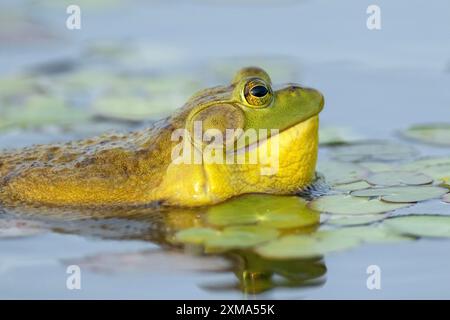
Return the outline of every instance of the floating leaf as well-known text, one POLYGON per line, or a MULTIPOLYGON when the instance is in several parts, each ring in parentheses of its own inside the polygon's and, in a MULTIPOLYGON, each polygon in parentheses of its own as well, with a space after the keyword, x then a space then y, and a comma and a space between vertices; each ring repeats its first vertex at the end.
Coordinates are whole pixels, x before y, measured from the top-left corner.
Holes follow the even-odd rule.
POLYGON ((329 195, 313 200, 310 204, 311 208, 318 211, 332 213, 332 214, 355 215, 373 214, 386 212, 406 207, 410 204, 389 203, 376 199, 370 199, 354 197, 347 195, 338 194, 340 195, 329 195))
POLYGON ((146 98, 142 97, 142 98, 130 96, 110 96, 97 99, 93 105, 93 111, 98 115, 107 118, 131 121, 143 121, 151 118, 156 119, 160 118, 168 114, 172 111, 168 99, 146 98))
POLYGON ((319 130, 319 141, 320 145, 335 145, 353 143, 351 142, 359 141, 363 139, 360 135, 356 134, 351 128, 345 127, 321 127, 319 130))
POLYGON ((373 189, 358 190, 351 193, 352 196, 359 197, 379 197, 383 200, 389 202, 401 203, 416 202, 427 200, 440 197, 449 191, 444 188, 433 186, 402 186, 400 187, 372 188, 373 189))
POLYGON ((268 226, 281 229, 286 228, 295 228, 311 226, 319 223, 320 215, 308 207, 305 200, 296 196, 280 196, 270 195, 254 194, 252 195, 245 195, 217 205, 210 207, 207 213, 207 221, 216 226, 242 225, 249 224, 257 224, 261 226, 268 226))
POLYGON ((0 121, 0 129, 13 127, 32 128, 42 127, 46 125, 68 125, 87 120, 90 115, 78 110, 69 108, 63 100, 55 97, 35 95, 27 98, 25 105, 17 106, 13 108, 8 108, 4 113, 0 121))
POLYGON ((423 124, 411 126, 411 127, 401 133, 404 137, 415 140, 420 142, 439 145, 444 146, 450 146, 450 123, 435 123, 431 124, 423 124))
POLYGON ((402 241, 408 239, 392 232, 385 228, 378 226, 362 226, 358 227, 341 228, 332 230, 321 231, 308 235, 291 235, 283 237, 256 248, 257 253, 267 258, 276 259, 307 258, 320 256, 329 253, 349 249, 365 242, 377 243, 402 241))
POLYGON ((354 144, 347 146, 340 146, 333 149, 330 155, 334 158, 341 161, 352 162, 359 162, 363 161, 367 162, 376 161, 390 161, 407 159, 415 155, 416 151, 412 148, 406 145, 395 144, 378 141, 354 144))
POLYGON ((422 169, 421 171, 436 180, 441 181, 449 185, 450 181, 450 164, 445 164, 447 165, 440 165, 427 167, 422 169))
POLYGON ((209 239, 216 237, 220 232, 216 230, 211 228, 203 228, 196 227, 187 229, 179 231, 175 234, 174 241, 179 242, 193 244, 202 244, 209 239))
POLYGON ((267 227, 257 226, 234 226, 225 228, 218 236, 207 238, 204 243, 206 249, 208 252, 229 250, 234 249, 249 248, 277 238, 279 233, 276 229, 267 227))
POLYGON ((347 238, 338 236, 331 232, 320 232, 310 235, 289 235, 268 243, 257 248, 256 252, 262 256, 267 258, 274 259, 310 258, 313 257, 321 256, 327 253, 348 249, 356 246, 360 243, 359 239, 352 237, 347 238))
POLYGON ((372 174, 367 177, 366 181, 373 185, 391 186, 402 185, 422 185, 432 183, 433 179, 421 173, 409 171, 386 171, 372 174))
POLYGON ((426 168, 431 167, 439 166, 444 165, 442 166, 450 165, 450 156, 446 156, 442 157, 427 157, 418 159, 411 162, 409 162, 400 166, 402 170, 411 171, 419 171, 426 168))
POLYGON ((390 171, 394 168, 390 164, 382 162, 361 162, 359 163, 358 163, 361 167, 366 168, 372 172, 374 173, 377 172, 390 171))
POLYGON ((257 245, 277 238, 279 233, 276 229, 268 227, 258 226, 233 226, 225 228, 221 231, 210 228, 199 228, 197 227, 191 228, 177 232, 174 237, 174 241, 177 242, 188 244, 204 245, 208 252, 224 251, 228 250, 253 247, 257 245))
POLYGON ((384 219, 385 219, 385 215, 377 214, 374 214, 370 215, 356 215, 358 216, 352 215, 348 216, 338 215, 334 215, 329 218, 326 223, 328 224, 340 226, 349 226, 369 224, 380 221, 384 219))
POLYGON ((371 187, 372 186, 365 181, 358 181, 352 183, 335 185, 333 189, 341 191, 352 191, 366 189, 371 187))
POLYGON ((392 218, 385 220, 383 224, 387 227, 401 234, 412 235, 422 237, 450 237, 450 217, 438 216, 407 216, 403 217, 392 218))
POLYGON ((341 184, 345 184, 354 182, 359 181, 365 178, 369 171, 355 164, 336 161, 323 161, 318 163, 318 171, 324 175, 327 182, 332 185, 341 184))

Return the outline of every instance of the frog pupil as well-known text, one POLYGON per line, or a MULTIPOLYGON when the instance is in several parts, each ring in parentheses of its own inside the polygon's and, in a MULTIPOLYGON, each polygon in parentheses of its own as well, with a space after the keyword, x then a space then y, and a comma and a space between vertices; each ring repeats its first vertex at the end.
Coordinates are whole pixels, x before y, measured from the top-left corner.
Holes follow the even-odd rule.
POLYGON ((261 85, 256 85, 258 86, 254 86, 250 91, 251 94, 256 97, 263 97, 268 93, 268 89, 265 86, 261 85))

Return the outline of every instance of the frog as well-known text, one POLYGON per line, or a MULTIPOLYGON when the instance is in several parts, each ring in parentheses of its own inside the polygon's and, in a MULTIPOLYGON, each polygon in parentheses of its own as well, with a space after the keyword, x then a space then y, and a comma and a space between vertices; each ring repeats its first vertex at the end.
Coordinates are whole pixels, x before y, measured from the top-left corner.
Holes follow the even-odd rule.
POLYGON ((5 150, 0 153, 0 206, 16 206, 21 204, 70 207, 141 206, 196 207, 212 205, 240 195, 257 193, 285 195, 298 193, 313 184, 318 153, 319 114, 324 106, 324 96, 318 90, 291 83, 275 86, 266 70, 252 66, 239 69, 230 83, 201 90, 193 95, 183 106, 170 115, 151 124, 140 130, 129 132, 110 132, 92 138, 44 145, 35 145, 19 149, 5 150), (218 161, 179 161, 182 153, 173 152, 179 145, 192 147, 196 156, 200 151, 200 159, 206 160, 221 153, 242 154, 246 158, 276 143, 277 167, 271 174, 262 174, 262 163, 218 161), (201 139, 193 139, 195 126, 201 123, 201 133, 206 135, 211 130, 226 137, 211 144, 223 147, 214 149, 212 153, 201 153, 206 148, 212 146, 201 139), (246 131, 271 129, 264 139, 252 140, 245 137, 246 131), (174 133, 181 130, 185 133, 180 139, 174 139, 174 133), (234 134, 226 135, 232 129, 234 134))

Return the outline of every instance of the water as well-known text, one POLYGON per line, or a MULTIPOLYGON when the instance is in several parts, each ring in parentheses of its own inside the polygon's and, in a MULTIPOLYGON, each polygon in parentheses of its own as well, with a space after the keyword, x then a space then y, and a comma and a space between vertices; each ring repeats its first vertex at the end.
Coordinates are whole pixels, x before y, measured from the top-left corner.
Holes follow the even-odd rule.
MULTIPOLYGON (((0 72, 4 75, 29 69, 36 64, 61 59, 77 59, 88 43, 121 41, 130 39, 155 46, 149 59, 157 61, 160 68, 170 70, 205 62, 214 63, 224 58, 238 56, 284 56, 295 60, 299 70, 298 80, 307 85, 321 90, 326 98, 326 107, 321 116, 322 125, 347 125, 370 138, 396 138, 395 132, 417 122, 449 121, 450 117, 450 25, 449 20, 450 4, 443 0, 424 7, 421 1, 377 1, 382 11, 382 31, 368 31, 365 25, 366 9, 371 1, 355 1, 332 2, 319 1, 283 2, 278 5, 253 2, 228 4, 172 1, 167 3, 138 1, 136 5, 120 4, 105 8, 83 7, 82 31, 69 31, 64 28, 65 8, 64 4, 45 6, 23 1, 5 1, 0 8, 14 9, 36 18, 47 26, 44 30, 56 36, 48 41, 23 41, 23 35, 12 41, 0 37, 0 72)), ((241 264, 227 256, 202 256, 182 248, 168 249, 166 244, 151 237, 146 221, 104 223, 100 220, 90 226, 76 223, 35 236, 0 240, 0 298, 159 298, 199 299, 282 298, 304 299, 333 298, 450 298, 448 287, 449 276, 448 240, 423 240, 385 245, 363 245, 351 250, 327 255, 320 261, 308 261, 300 270, 316 270, 320 276, 308 286, 297 285, 290 288, 276 287, 258 296, 240 289, 237 283, 241 264), (82 265, 82 290, 66 290, 66 267, 71 264, 82 265), (382 290, 368 290, 366 286, 366 267, 374 263, 382 268, 382 290), (122 229, 131 224, 131 236, 122 229)), ((51 132, 33 132, 12 131, 0 134, 0 148, 74 139, 71 134, 61 136, 51 132)), ((423 155, 448 154, 448 148, 420 147, 423 155)), ((207 77, 206 73, 193 73, 193 77, 207 77)), ((287 262, 281 269, 286 270, 292 263, 287 262)), ((275 78, 274 82, 287 81, 275 78)))

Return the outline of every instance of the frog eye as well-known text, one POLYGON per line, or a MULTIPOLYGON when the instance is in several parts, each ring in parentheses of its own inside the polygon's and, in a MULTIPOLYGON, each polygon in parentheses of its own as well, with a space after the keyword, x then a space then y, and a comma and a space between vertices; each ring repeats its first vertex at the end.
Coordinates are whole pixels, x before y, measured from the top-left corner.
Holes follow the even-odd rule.
POLYGON ((272 91, 269 85, 260 79, 250 79, 245 85, 243 92, 244 97, 246 101, 250 106, 257 107, 264 107, 268 105, 271 101, 273 96, 272 91))

